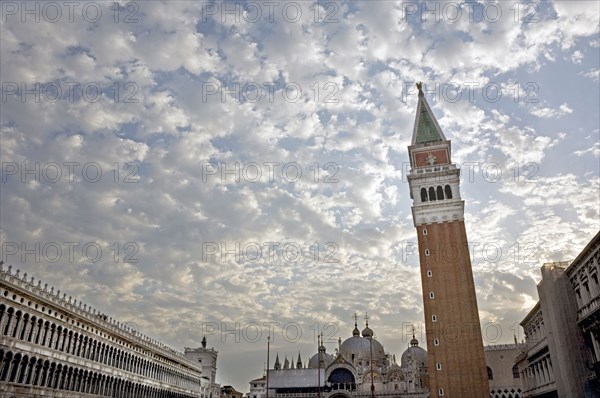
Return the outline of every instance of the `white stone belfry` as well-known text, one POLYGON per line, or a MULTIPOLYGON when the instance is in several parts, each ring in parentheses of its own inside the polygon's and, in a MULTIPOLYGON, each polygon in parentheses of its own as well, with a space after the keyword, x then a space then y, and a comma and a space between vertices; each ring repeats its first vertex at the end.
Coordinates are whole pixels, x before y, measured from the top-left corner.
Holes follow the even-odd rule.
POLYGON ((411 167, 408 179, 413 205, 412 209, 414 226, 433 223, 449 221, 464 220, 464 203, 460 195, 460 168, 451 162, 451 142, 447 140, 437 122, 422 92, 419 90, 419 95, 415 123, 409 154, 411 167))

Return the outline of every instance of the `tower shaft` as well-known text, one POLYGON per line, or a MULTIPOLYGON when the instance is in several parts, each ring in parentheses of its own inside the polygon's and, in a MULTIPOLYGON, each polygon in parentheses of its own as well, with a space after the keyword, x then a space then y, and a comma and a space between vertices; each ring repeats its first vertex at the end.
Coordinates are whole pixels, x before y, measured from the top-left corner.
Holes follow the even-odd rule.
POLYGON ((490 396, 476 295, 464 218, 464 202, 460 196, 460 169, 451 162, 451 143, 445 137, 420 89, 412 143, 409 149, 411 168, 408 178, 413 204, 412 210, 414 223, 417 231, 424 306, 431 397, 472 398, 486 398, 490 396))

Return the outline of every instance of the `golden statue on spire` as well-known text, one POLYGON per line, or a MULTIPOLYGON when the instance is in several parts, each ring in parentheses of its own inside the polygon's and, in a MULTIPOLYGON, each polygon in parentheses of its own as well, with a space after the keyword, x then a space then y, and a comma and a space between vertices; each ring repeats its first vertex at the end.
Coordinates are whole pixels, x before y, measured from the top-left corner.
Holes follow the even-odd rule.
POLYGON ((416 87, 418 88, 420 94, 421 92, 422 94, 422 83, 421 81, 416 83, 416 87))

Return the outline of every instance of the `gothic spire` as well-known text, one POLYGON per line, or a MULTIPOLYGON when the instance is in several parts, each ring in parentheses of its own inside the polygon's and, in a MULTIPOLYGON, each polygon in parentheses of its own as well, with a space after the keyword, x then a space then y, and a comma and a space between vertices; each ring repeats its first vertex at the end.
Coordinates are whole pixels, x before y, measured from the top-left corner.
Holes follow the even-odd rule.
POLYGON ((276 355, 275 365, 274 363, 274 369, 276 370, 280 370, 281 366, 280 361, 278 356, 278 352, 276 355))

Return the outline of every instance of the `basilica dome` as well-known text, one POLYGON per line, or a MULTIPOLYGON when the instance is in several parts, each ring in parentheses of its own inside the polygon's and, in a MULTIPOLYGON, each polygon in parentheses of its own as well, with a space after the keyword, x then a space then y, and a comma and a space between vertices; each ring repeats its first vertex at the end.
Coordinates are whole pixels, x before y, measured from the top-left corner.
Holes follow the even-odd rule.
MULTIPOLYGON (((321 352, 321 358, 322 362, 320 366, 323 369, 327 368, 334 360, 335 358, 331 355, 324 352, 321 352)), ((318 355, 320 354, 315 354, 310 358, 308 367, 311 368, 315 369, 319 367, 318 360, 318 355)))
POLYGON ((427 367, 427 351, 422 348, 418 346, 418 339, 417 341, 414 336, 410 343, 410 347, 406 350, 404 352, 401 357, 401 367, 407 367, 408 365, 409 359, 413 359, 417 367, 427 367))
POLYGON ((374 331, 369 328, 367 319, 366 327, 362 332, 362 336, 361 338, 356 322, 357 316, 355 313, 355 323, 353 332, 351 337, 345 340, 340 347, 340 353, 346 360, 352 363, 356 360, 368 360, 372 357, 374 361, 386 360, 385 354, 383 346, 378 341, 373 338, 374 331))
POLYGON ((385 354, 383 346, 378 341, 373 338, 367 338, 356 336, 352 336, 344 341, 341 345, 340 350, 341 353, 346 360, 353 362, 357 359, 370 359, 371 355, 371 348, 372 350, 372 356, 373 360, 381 360, 385 359, 385 354))

